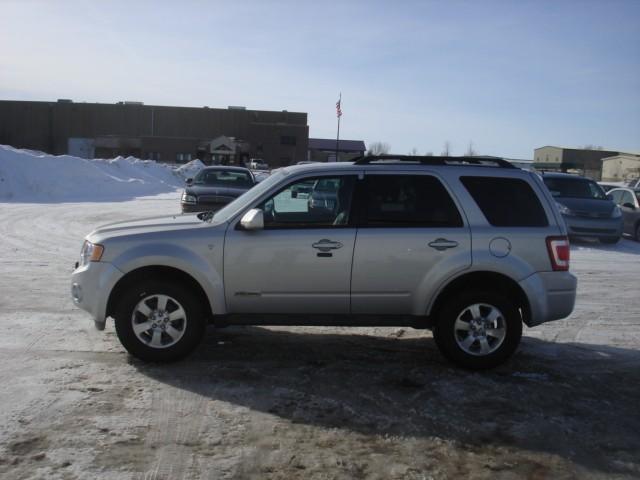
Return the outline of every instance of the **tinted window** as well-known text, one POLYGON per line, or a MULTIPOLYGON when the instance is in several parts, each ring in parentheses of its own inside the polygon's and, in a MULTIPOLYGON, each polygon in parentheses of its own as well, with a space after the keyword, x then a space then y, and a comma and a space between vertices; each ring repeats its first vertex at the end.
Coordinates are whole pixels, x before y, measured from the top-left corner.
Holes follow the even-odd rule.
POLYGON ((292 183, 267 200, 260 207, 264 213, 265 228, 320 228, 348 226, 351 215, 351 204, 355 175, 330 177, 309 178, 292 183))
POLYGON ((202 169, 196 176, 193 181, 193 184, 202 185, 223 187, 236 188, 245 188, 253 186, 253 181, 249 173, 240 171, 221 170, 209 169, 202 169))
POLYGON ((489 223, 494 226, 535 227, 547 226, 548 222, 545 212, 536 195, 528 183, 520 179, 485 177, 461 177, 461 181, 480 208, 489 223))
POLYGON ((543 177, 543 181, 554 197, 584 198, 593 199, 607 199, 606 195, 602 188, 595 182, 591 180, 580 178, 563 178, 543 177))
POLYGON ((368 175, 367 180, 363 225, 377 227, 461 227, 463 223, 459 213, 451 197, 439 180, 434 177, 426 175, 368 175))

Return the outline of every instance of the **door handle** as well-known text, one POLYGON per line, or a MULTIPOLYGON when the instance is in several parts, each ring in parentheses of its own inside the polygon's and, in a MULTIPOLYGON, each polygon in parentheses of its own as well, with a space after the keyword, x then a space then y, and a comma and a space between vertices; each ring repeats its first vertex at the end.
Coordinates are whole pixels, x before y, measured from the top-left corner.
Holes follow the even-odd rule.
POLYGON ((312 244, 312 247, 321 251, 322 252, 328 252, 331 250, 342 248, 343 244, 339 242, 328 240, 330 239, 322 239, 312 244))
POLYGON ((442 238, 439 238, 427 244, 431 247, 439 251, 442 251, 447 249, 454 248, 458 246, 458 242, 442 238))

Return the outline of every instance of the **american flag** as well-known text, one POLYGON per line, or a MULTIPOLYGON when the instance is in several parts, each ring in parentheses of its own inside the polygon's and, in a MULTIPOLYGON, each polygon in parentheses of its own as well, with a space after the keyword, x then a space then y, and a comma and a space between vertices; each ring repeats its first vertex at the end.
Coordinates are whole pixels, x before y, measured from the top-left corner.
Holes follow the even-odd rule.
POLYGON ((341 103, 341 97, 336 104, 336 111, 337 117, 341 117, 342 116, 341 103))

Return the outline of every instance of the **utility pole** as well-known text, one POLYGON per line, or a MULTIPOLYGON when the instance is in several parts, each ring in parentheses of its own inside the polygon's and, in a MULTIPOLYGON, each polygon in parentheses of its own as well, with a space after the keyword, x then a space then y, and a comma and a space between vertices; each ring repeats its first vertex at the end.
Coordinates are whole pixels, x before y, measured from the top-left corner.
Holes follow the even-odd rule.
POLYGON ((339 162, 339 144, 340 124, 340 120, 342 115, 341 104, 341 93, 340 93, 338 102, 336 104, 337 126, 336 148, 335 151, 336 162, 339 162))

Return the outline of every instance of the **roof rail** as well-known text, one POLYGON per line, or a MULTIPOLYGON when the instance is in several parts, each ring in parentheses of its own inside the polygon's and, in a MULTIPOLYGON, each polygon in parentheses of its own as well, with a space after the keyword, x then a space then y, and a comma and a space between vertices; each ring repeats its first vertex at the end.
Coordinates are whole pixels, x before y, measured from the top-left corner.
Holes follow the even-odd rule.
POLYGON ((447 165, 456 166, 475 165, 505 168, 518 169, 518 167, 507 161, 502 158, 496 157, 473 157, 463 156, 459 157, 445 156, 422 156, 400 155, 368 155, 358 157, 354 159, 354 165, 364 165, 375 164, 375 162, 386 162, 393 161, 417 163, 425 165, 447 165))

